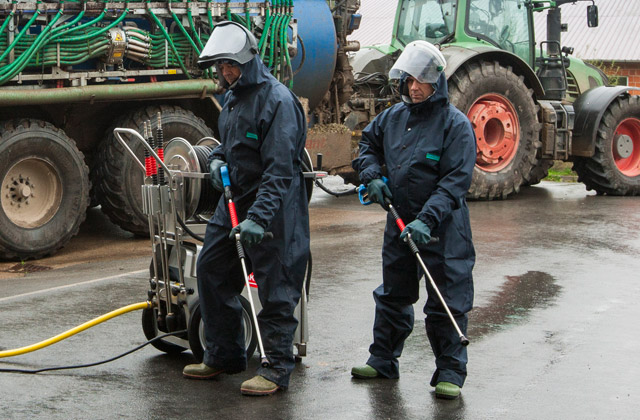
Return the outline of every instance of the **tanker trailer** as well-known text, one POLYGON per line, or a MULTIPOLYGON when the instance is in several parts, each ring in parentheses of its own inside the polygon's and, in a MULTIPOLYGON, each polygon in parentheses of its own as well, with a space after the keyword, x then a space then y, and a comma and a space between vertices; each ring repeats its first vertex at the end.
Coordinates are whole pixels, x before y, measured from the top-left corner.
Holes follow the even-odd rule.
MULTIPOLYGON (((99 205, 111 221, 128 231, 145 237, 148 233, 148 222, 142 210, 141 192, 144 176, 112 134, 115 127, 131 128, 141 133, 147 120, 155 131, 158 112, 162 119, 165 139, 181 137, 192 143, 215 136, 222 97, 213 70, 202 71, 197 66, 197 59, 215 23, 231 19, 250 28, 259 40, 260 54, 275 76, 308 102, 309 107, 322 121, 322 115, 336 115, 335 110, 347 100, 353 80, 345 51, 358 47, 346 42, 346 36, 357 27, 359 1, 281 0, 259 2, 201 1, 137 1, 123 2, 70 0, 53 2, 1 0, 0 5, 0 200, 0 259, 41 258, 58 250, 76 234, 90 205, 99 205)), ((142 158, 142 146, 134 151, 142 158)))

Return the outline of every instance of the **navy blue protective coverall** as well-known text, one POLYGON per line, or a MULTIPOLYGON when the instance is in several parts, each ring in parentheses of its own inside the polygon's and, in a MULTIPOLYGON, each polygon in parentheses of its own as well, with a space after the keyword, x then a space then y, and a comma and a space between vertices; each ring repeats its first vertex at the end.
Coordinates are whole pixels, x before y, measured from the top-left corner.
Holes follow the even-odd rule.
MULTIPOLYGON (((371 180, 382 176, 382 165, 386 164, 393 204, 406 224, 418 218, 429 226, 432 236, 439 237, 439 242, 421 250, 421 256, 462 331, 466 333, 468 311, 472 309, 473 297, 472 269, 475 259, 465 195, 470 185, 475 161, 475 137, 467 117, 448 102, 446 77, 443 73, 434 85, 435 93, 422 103, 414 104, 408 102, 396 104, 379 115, 363 130, 359 156, 353 162, 353 167, 359 172, 361 181, 366 185, 371 180)), ((382 254, 383 266, 383 284, 373 291, 376 308, 374 328, 374 339, 367 364, 376 369, 380 375, 390 378, 399 378, 399 359, 405 340, 412 331, 414 320, 413 304, 419 299, 419 279, 423 273, 409 247, 399 239, 400 232, 389 212, 385 229, 382 254)), ((441 380, 462 386, 466 377, 467 350, 460 343, 459 338, 435 292, 427 280, 428 299, 424 308, 427 335, 436 359, 436 370, 430 383, 434 386, 441 380)))
MULTIPOLYGON (((258 293, 263 309, 257 316, 266 354, 272 366, 267 369, 260 367, 257 373, 284 388, 288 386, 290 374, 295 364, 292 346, 297 323, 294 312, 300 298, 309 251, 308 205, 300 162, 306 139, 306 126, 303 108, 293 94, 270 74, 258 56, 241 66, 242 75, 226 95, 219 121, 221 144, 209 155, 209 160, 220 159, 228 163, 231 186, 239 220, 251 219, 273 234, 275 238, 245 249, 258 286, 258 293)), ((203 362, 209 366, 223 369, 230 373, 246 370, 247 364, 239 296, 244 286, 244 280, 234 241, 228 238, 231 226, 227 205, 223 196, 207 226, 204 245, 197 264, 197 272, 200 304, 205 327, 206 347, 203 362)))

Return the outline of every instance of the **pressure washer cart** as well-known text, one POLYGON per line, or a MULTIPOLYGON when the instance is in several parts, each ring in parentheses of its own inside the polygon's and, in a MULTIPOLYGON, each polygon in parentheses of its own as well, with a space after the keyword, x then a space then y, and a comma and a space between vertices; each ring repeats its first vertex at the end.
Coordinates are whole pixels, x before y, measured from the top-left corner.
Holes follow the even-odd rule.
MULTIPOLYGON (((135 130, 127 128, 114 128, 114 135, 145 174, 142 190, 143 210, 148 218, 152 251, 148 297, 153 306, 142 311, 142 325, 145 336, 149 339, 171 332, 181 332, 173 336, 167 336, 151 343, 159 350, 169 354, 178 354, 190 349, 198 362, 202 361, 204 350, 204 331, 199 303, 196 273, 196 262, 201 249, 208 218, 213 214, 221 196, 210 184, 207 163, 207 158, 213 148, 219 144, 215 139, 207 137, 193 145, 183 138, 174 138, 164 145, 161 120, 159 113, 154 138, 150 120, 145 124, 144 137, 135 130), (143 144, 145 161, 144 165, 131 148, 128 142, 139 142, 143 144)), ((247 358, 251 357, 256 349, 258 338, 249 300, 250 292, 257 312, 261 310, 257 287, 251 273, 249 279, 250 290, 244 289, 240 297, 243 310, 243 321, 247 358)), ((294 314, 299 321, 294 340, 296 359, 306 356, 308 335, 307 305, 311 271, 311 258, 309 261, 302 296, 294 314)), ((325 172, 306 171, 304 175, 309 199, 316 178, 326 176, 325 172)), ((310 157, 306 154, 305 167, 312 168, 310 157)))

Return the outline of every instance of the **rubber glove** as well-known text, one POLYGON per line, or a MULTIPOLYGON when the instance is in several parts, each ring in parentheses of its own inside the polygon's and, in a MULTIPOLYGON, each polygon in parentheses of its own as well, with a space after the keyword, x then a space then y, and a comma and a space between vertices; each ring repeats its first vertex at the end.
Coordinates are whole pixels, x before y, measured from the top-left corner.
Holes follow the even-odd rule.
POLYGON ((410 232, 411 237, 418 247, 428 245, 431 238, 431 231, 427 224, 418 219, 417 219, 406 225, 400 236, 400 240, 404 240, 410 232))
POLYGON ((218 191, 223 192, 224 190, 220 171, 220 167, 228 165, 225 162, 219 159, 213 159, 210 164, 209 169, 210 169, 211 183, 214 188, 218 191))
POLYGON ((392 195, 386 183, 381 179, 377 178, 370 181, 367 185, 367 190, 368 196, 370 201, 375 202, 381 205, 383 209, 388 210, 384 200, 385 197, 392 198, 392 195))
POLYGON ((236 233, 240 233, 240 240, 243 245, 248 248, 259 243, 263 240, 265 231, 263 227, 257 223, 250 219, 246 219, 231 230, 229 238, 235 240, 236 233))

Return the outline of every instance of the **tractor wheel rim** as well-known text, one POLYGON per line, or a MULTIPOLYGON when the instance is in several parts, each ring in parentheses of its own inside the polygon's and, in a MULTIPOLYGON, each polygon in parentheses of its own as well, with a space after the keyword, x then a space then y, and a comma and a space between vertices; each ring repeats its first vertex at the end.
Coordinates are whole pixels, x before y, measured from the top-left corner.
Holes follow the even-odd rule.
POLYGON ((520 140, 520 129, 516 110, 508 99, 498 94, 486 94, 477 99, 471 107, 467 115, 472 124, 477 140, 477 149, 476 166, 487 172, 498 172, 510 164, 516 154, 520 140))
POLYGON ((16 163, 8 170, 2 181, 2 193, 0 199, 3 211, 10 221, 19 227, 29 229, 40 227, 50 221, 57 212, 60 206, 63 190, 59 175, 50 163, 38 158, 27 158, 16 163))
POLYGON ((612 151, 615 164, 622 174, 629 177, 635 177, 640 175, 640 120, 636 118, 628 118, 619 123, 614 133, 614 140, 612 143, 612 151), (623 139, 627 141, 625 147, 628 153, 620 153, 617 142, 623 139))

